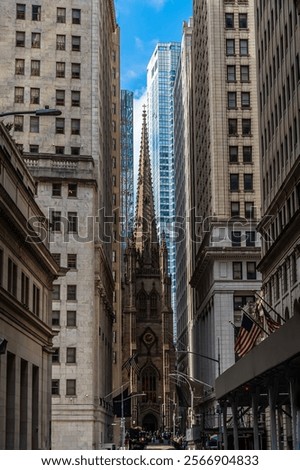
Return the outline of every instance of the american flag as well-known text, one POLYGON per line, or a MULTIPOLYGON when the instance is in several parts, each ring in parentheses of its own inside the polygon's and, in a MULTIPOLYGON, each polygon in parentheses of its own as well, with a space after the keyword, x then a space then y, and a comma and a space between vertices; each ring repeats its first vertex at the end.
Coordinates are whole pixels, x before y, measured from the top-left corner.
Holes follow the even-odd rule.
POLYGON ((271 334, 281 326, 279 322, 275 321, 271 316, 269 312, 267 312, 267 311, 263 305, 261 305, 262 310, 265 317, 268 328, 271 334))
POLYGON ((247 315, 243 314, 241 326, 239 331, 235 345, 235 351, 241 358, 249 351, 253 348, 257 340, 261 333, 261 330, 257 324, 247 315))
POLYGON ((122 370, 125 369, 126 369, 129 374, 131 368, 135 371, 138 376, 140 369, 138 365, 137 358, 138 354, 136 353, 135 353, 125 361, 122 366, 122 370))

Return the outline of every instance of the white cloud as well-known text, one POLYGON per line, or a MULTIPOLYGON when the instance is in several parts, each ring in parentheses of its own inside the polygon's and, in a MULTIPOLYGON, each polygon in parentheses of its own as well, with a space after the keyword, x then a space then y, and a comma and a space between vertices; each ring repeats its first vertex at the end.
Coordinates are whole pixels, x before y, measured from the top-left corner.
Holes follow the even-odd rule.
POLYGON ((147 0, 147 2, 149 5, 154 7, 155 9, 160 10, 164 7, 168 0, 147 0))
POLYGON ((147 101, 146 102, 147 94, 145 90, 142 95, 138 98, 134 98, 134 179, 135 195, 136 193, 136 185, 138 173, 138 166, 141 139, 142 119, 143 105, 146 105, 147 101))
POLYGON ((142 39, 136 36, 135 38, 135 42, 136 48, 142 51, 144 50, 144 43, 142 39))

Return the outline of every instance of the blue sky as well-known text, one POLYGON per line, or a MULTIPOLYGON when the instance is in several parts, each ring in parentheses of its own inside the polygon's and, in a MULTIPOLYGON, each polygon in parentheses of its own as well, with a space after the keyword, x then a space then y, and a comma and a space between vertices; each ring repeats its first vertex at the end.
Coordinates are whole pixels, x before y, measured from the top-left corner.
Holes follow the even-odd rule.
POLYGON ((192 13, 192 0, 115 0, 117 19, 121 33, 121 88, 133 91, 137 99, 143 95, 146 85, 146 71, 147 65, 157 43, 162 42, 181 41, 182 33, 182 24, 184 20, 188 20, 192 13))
POLYGON ((142 107, 146 101, 146 85, 147 65, 158 42, 171 42, 176 41, 181 42, 183 21, 189 19, 192 15, 192 0, 115 0, 116 12, 118 25, 120 26, 121 70, 121 89, 126 89, 134 92, 134 158, 135 188, 137 177, 140 143, 142 116, 142 107))

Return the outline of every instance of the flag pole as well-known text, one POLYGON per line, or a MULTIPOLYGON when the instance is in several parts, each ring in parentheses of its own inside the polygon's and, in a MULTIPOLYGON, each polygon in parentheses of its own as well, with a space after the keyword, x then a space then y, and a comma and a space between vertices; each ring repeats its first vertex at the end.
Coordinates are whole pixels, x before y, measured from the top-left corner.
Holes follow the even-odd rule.
POLYGON ((277 316, 284 322, 286 322, 286 321, 272 306, 262 297, 255 291, 255 295, 261 299, 277 316))
POLYGON ((241 310, 245 313, 247 317, 253 321, 264 333, 268 336, 271 334, 269 333, 254 319, 244 308, 240 306, 241 310))

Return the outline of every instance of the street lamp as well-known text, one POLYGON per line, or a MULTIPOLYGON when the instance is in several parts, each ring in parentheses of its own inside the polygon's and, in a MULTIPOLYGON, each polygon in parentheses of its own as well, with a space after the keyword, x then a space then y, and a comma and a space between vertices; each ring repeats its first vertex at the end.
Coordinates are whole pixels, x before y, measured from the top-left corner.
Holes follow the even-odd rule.
POLYGON ((5 117, 11 115, 22 115, 27 114, 39 116, 58 116, 62 114, 61 110, 56 109, 52 109, 46 106, 45 108, 38 109, 34 110, 16 111, 11 111, 0 113, 0 117, 5 117))

